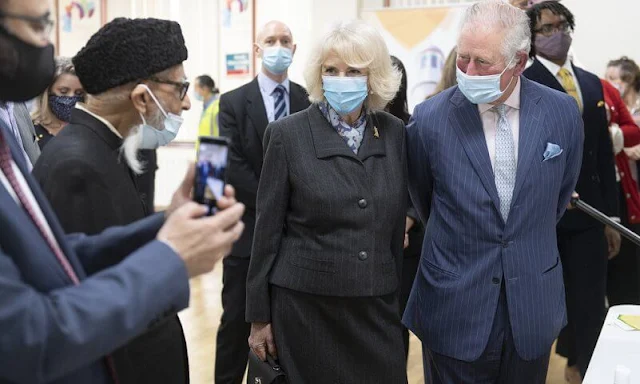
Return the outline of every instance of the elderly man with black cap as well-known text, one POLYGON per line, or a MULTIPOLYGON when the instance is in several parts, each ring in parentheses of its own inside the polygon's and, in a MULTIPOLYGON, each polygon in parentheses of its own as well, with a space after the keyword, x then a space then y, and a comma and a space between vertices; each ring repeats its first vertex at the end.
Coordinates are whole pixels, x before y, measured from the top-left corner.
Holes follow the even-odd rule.
MULTIPOLYGON (((207 208, 190 201, 195 169, 193 165, 174 194, 169 210, 124 226, 112 227, 97 235, 66 234, 41 189, 30 173, 17 141, 6 124, 0 120, 0 330, 0 383, 44 383, 51 384, 168 383, 185 382, 183 361, 154 361, 163 348, 130 350, 137 355, 135 361, 123 361, 136 370, 135 377, 127 376, 129 367, 114 363, 113 352, 144 332, 153 331, 189 304, 189 278, 209 272, 242 233, 243 206, 235 202, 233 189, 228 187, 223 198, 218 201, 219 212, 214 217, 204 217, 207 208), (146 374, 148 369, 159 371, 155 378, 146 374)), ((102 86, 89 85, 94 93, 85 108, 89 112, 75 111, 73 122, 103 140, 92 149, 104 156, 101 170, 107 178, 88 184, 80 176, 70 180, 76 189, 85 189, 88 195, 102 189, 111 189, 126 205, 137 199, 135 191, 128 196, 119 190, 125 182, 113 168, 114 154, 119 152, 118 146, 95 121, 103 122, 105 129, 114 136, 130 137, 125 125, 136 127, 143 118, 161 134, 151 133, 158 140, 171 125, 158 119, 153 94, 167 114, 180 112, 172 100, 174 89, 163 84, 127 85, 141 80, 120 76, 121 85, 108 84, 107 88, 130 87, 130 92, 97 92, 102 86), (123 101, 128 100, 139 113, 137 119, 123 101), (116 147, 107 153, 103 146, 116 147)), ((53 47, 49 40, 52 24, 48 1, 37 0, 0 0, 0 101, 22 102, 40 94, 50 85, 54 74, 53 47)), ((113 69, 118 52, 128 52, 157 72, 176 67, 182 60, 173 58, 182 42, 178 26, 170 22, 120 20, 106 27, 119 37, 119 45, 102 46, 95 51, 106 54, 107 59, 97 56, 107 73, 89 77, 103 84, 123 73, 113 69), (149 48, 140 48, 140 44, 158 48, 153 39, 162 41, 165 54, 149 56, 149 48), (130 33, 125 37, 116 31, 122 29, 130 33)), ((94 169, 92 163, 83 163, 74 159, 67 171, 81 175, 94 169)), ((84 54, 92 51, 105 36, 103 31, 92 40, 84 54)), ((80 199, 78 208, 93 218, 95 205, 89 208, 80 199)), ((156 74, 158 79, 172 81, 176 73, 156 74)), ((86 135, 72 145, 79 152, 85 143, 86 135)), ((143 74, 137 66, 130 69, 138 76, 143 74)), ((80 68, 87 66, 81 59, 75 64, 80 68)), ((186 58, 186 50, 180 49, 182 59, 186 58)), ((98 202, 112 205, 113 199, 98 202)), ((183 349, 177 347, 176 352, 183 356, 183 349)))
MULTIPOLYGON (((132 19, 118 18, 109 23, 91 37, 87 44, 73 59, 77 74, 87 93, 86 103, 78 105, 73 112, 69 123, 44 152, 34 168, 33 172, 67 233, 76 232, 96 234, 111 226, 129 224, 148 215, 148 208, 139 196, 136 179, 146 166, 138 158, 139 149, 154 149, 174 139, 182 122, 181 111, 191 108, 187 91, 189 84, 186 80, 182 62, 187 59, 187 51, 180 26, 174 21, 151 19, 132 19)), ((164 383, 179 384, 188 382, 188 370, 186 344, 178 316, 174 313, 148 329, 145 333, 114 354, 115 364, 121 383, 164 383)))

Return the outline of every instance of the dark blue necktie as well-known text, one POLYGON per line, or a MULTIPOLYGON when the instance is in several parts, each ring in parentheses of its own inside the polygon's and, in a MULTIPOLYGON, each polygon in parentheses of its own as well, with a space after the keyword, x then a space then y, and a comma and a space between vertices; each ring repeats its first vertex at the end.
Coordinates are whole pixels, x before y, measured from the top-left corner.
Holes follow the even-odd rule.
POLYGON ((273 92, 272 96, 273 95, 275 99, 274 108, 274 121, 276 121, 283 117, 287 116, 287 111, 285 99, 286 91, 283 85, 278 85, 273 92))

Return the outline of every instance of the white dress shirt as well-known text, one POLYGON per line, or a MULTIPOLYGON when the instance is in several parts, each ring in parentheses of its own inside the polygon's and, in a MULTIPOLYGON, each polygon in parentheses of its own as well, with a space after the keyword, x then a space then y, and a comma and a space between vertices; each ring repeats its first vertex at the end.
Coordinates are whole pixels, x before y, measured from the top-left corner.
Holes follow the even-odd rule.
MULTIPOLYGON (((492 167, 494 167, 495 159, 495 140, 499 116, 497 112, 491 108, 495 106, 491 104, 477 104, 481 118, 487 146, 492 167)), ((513 135, 515 151, 515 159, 517 165, 518 155, 519 132, 520 97, 521 85, 520 79, 517 77, 517 83, 512 93, 504 103, 507 106, 506 111, 507 119, 513 135)))
MULTIPOLYGON (((12 159, 12 167, 19 185, 33 209, 38 220, 42 223, 47 234, 53 241, 57 243, 57 241, 40 207, 22 173, 16 164, 12 159)), ((15 191, 11 186, 8 179, 0 169, 0 181, 5 188, 17 204, 21 206, 20 202, 15 191)))
POLYGON ((278 85, 283 85, 286 91, 284 96, 287 115, 290 114, 290 82, 288 78, 281 83, 278 83, 268 77, 261 70, 257 77, 258 82, 268 119, 269 122, 273 122, 275 118, 275 96, 272 94, 278 85))
POLYGON ((116 136, 122 139, 123 138, 122 136, 115 128, 110 122, 90 111, 81 103, 80 102, 76 103, 75 108, 80 110, 90 115, 98 120, 108 127, 116 136))
POLYGON ((575 84, 577 93, 580 100, 580 104, 584 105, 583 99, 579 82, 576 76, 572 66, 569 58, 567 58, 563 66, 559 66, 556 64, 538 55, 537 54, 536 58, 550 73, 554 75, 560 84, 562 86, 562 80, 558 73, 562 67, 563 68, 567 69, 572 76, 575 84))

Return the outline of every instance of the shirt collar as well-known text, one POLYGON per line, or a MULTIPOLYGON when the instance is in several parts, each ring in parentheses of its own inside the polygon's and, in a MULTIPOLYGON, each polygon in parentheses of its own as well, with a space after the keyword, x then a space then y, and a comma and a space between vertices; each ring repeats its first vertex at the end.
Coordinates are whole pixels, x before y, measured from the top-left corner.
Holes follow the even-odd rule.
POLYGON ((271 96, 273 92, 278 85, 283 85, 285 89, 287 94, 289 94, 290 86, 290 82, 287 77, 282 83, 278 83, 267 76, 262 72, 259 72, 257 77, 258 79, 258 83, 262 91, 263 92, 271 96))
POLYGON ((0 101, 0 108, 2 108, 6 110, 9 114, 13 114, 14 103, 9 101, 0 101))
POLYGON ((90 115, 98 120, 110 129, 115 135, 121 139, 123 139, 122 135, 120 134, 110 122, 90 111, 85 107, 83 103, 78 102, 77 104, 76 102, 75 108, 80 110, 90 115))
POLYGON ((208 107, 212 104, 218 99, 218 95, 216 94, 207 102, 203 104, 203 111, 206 111, 208 107))
MULTIPOLYGON (((511 94, 504 103, 508 107, 518 110, 520 109, 520 104, 521 94, 520 96, 521 88, 521 82, 519 78, 517 78, 517 82, 511 94)), ((482 114, 495 106, 492 104, 479 104, 478 106, 480 114, 482 114)))
POLYGON ((559 66, 551 61, 540 56, 536 54, 536 59, 555 76, 557 76, 559 71, 563 68, 568 70, 574 79, 575 75, 571 61, 568 56, 563 66, 559 66))

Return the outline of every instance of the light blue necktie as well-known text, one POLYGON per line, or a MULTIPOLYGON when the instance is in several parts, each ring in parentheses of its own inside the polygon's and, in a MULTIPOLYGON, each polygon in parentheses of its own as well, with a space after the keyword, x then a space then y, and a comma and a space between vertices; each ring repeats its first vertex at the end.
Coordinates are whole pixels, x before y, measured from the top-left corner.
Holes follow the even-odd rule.
POLYGON ((509 214, 515 182, 517 166, 515 156, 515 146, 512 131, 507 119, 506 112, 506 105, 502 104, 494 107, 498 115, 498 120, 495 141, 495 161, 494 168, 495 182, 500 202, 500 210, 505 223, 509 214))
POLYGON ((283 117, 287 116, 286 104, 285 99, 286 94, 286 90, 283 85, 278 85, 273 92, 273 96, 275 97, 274 108, 274 121, 276 121, 283 117))

